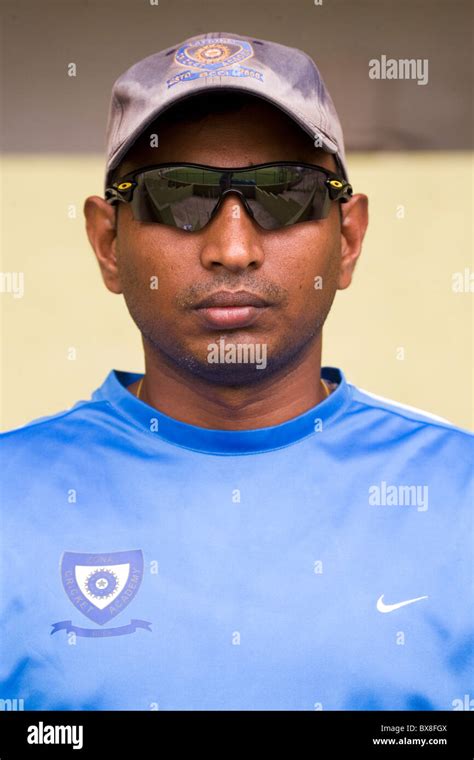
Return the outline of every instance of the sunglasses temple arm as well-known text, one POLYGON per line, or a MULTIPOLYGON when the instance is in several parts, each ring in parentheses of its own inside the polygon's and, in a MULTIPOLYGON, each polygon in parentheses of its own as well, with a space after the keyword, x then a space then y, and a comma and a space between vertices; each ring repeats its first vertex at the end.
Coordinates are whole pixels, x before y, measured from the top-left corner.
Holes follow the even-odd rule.
POLYGON ((118 202, 127 202, 131 199, 127 197, 122 193, 118 191, 114 188, 107 188, 105 192, 105 199, 108 203, 112 205, 118 202))
POLYGON ((347 183, 339 192, 333 200, 338 200, 344 203, 348 202, 352 196, 353 192, 353 189, 351 185, 347 183))

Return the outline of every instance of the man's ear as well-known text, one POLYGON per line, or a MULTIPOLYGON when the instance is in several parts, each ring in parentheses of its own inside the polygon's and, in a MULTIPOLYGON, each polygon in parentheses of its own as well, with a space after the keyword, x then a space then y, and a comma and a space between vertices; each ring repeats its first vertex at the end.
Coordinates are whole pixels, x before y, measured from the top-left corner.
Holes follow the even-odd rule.
POLYGON ((347 288, 351 283, 353 274, 357 261, 362 249, 362 244, 368 224, 368 197, 363 194, 354 194, 347 203, 341 204, 342 213, 341 228, 341 258, 338 282, 338 289, 342 290, 347 288))
POLYGON ((118 215, 114 206, 108 203, 102 198, 98 196, 89 196, 84 203, 84 213, 86 220, 86 229, 89 241, 95 253, 105 285, 111 292, 119 294, 123 292, 118 271, 116 254, 117 236, 116 221, 118 224, 118 215))

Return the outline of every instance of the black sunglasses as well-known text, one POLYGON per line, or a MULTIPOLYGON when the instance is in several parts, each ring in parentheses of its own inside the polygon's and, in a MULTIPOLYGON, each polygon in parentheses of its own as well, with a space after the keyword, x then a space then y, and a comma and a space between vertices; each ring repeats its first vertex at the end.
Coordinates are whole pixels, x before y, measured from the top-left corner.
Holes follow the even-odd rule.
POLYGON ((174 162, 143 167, 122 177, 105 189, 105 198, 109 204, 123 202, 131 204, 134 220, 142 222, 164 224, 192 232, 201 230, 217 212, 224 197, 231 192, 236 193, 253 219, 264 229, 273 230, 301 222, 322 220, 328 216, 332 201, 348 202, 353 192, 351 185, 341 177, 323 167, 304 163, 288 162, 274 162, 239 168, 221 168, 198 164, 174 162))

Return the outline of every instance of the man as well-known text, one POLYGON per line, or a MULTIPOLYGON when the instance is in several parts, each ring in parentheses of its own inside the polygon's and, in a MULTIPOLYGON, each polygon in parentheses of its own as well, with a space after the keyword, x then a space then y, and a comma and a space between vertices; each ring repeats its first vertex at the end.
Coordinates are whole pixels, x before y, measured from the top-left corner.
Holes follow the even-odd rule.
POLYGON ((24 699, 24 709, 306 710, 457 709, 472 692, 472 435, 446 421, 368 393, 351 385, 340 368, 321 366, 322 329, 337 290, 349 287, 367 226, 367 196, 351 192, 338 116, 315 64, 301 51, 239 35, 222 33, 197 36, 137 63, 115 83, 109 121, 105 198, 89 197, 85 202, 86 230, 108 290, 122 294, 143 339, 145 375, 113 370, 89 400, 4 435, 1 698, 24 699))

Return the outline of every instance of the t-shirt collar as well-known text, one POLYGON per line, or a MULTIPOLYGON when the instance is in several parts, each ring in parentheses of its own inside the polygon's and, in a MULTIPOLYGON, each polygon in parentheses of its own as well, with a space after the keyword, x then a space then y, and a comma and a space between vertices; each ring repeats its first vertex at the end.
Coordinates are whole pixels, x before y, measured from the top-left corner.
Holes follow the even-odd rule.
POLYGON ((220 455, 234 455, 253 454, 277 449, 291 445, 325 430, 341 413, 349 401, 350 387, 343 372, 338 368, 325 366, 321 368, 321 377, 331 382, 336 382, 339 386, 324 400, 301 414, 277 425, 247 430, 232 431, 206 428, 186 423, 169 416, 140 400, 128 390, 127 386, 140 379, 144 375, 115 369, 111 370, 103 383, 92 395, 92 401, 107 401, 118 413, 146 435, 151 436, 150 445, 157 438, 182 447, 204 453, 220 455))

